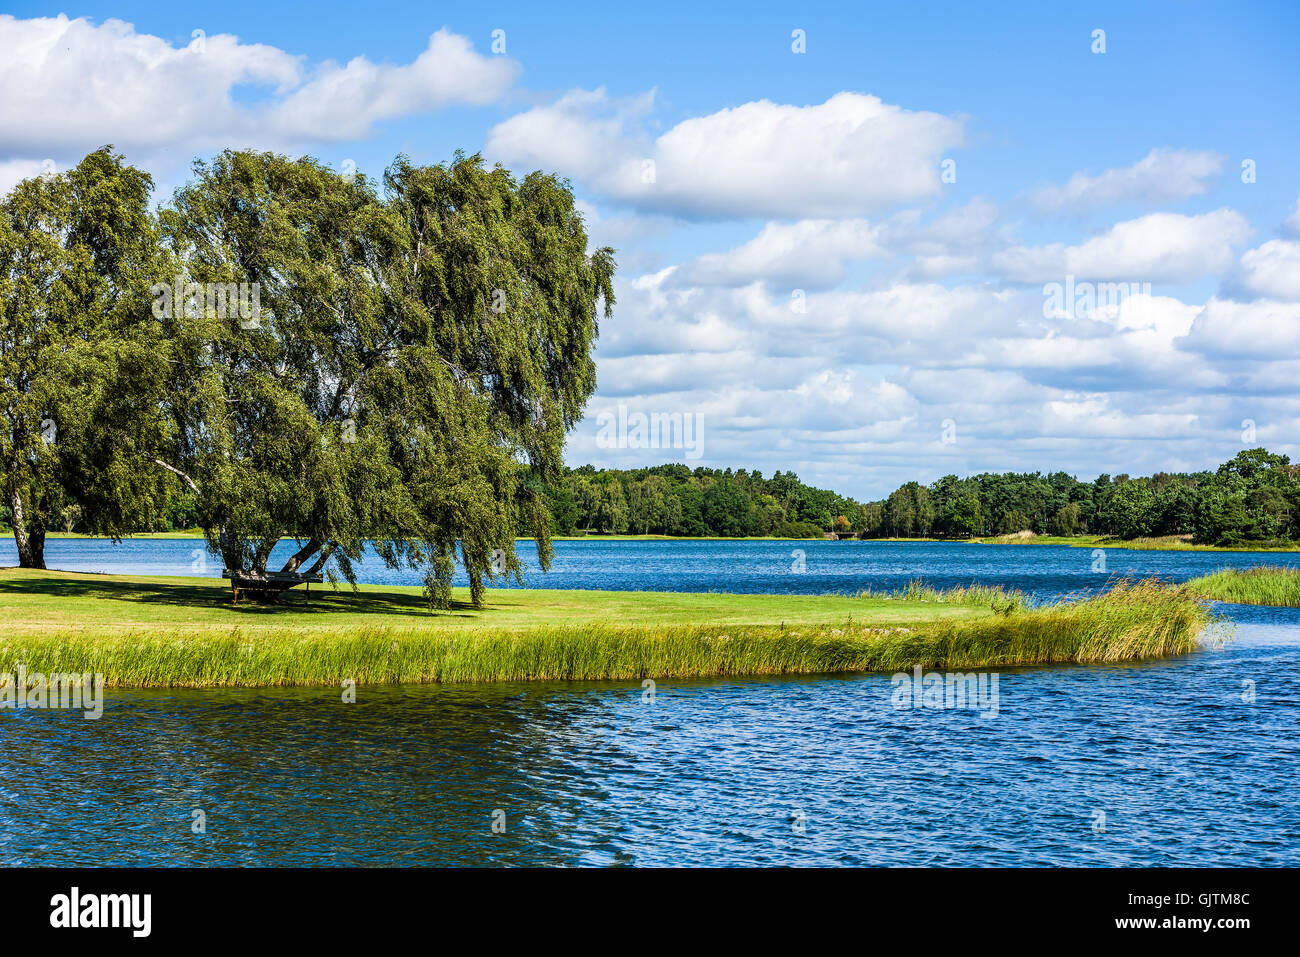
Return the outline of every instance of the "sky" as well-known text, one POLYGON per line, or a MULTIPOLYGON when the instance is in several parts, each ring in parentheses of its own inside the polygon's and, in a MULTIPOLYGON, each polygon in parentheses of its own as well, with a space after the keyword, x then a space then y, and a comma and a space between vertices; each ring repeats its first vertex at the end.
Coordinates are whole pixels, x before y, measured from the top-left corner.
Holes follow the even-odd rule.
POLYGON ((568 443, 566 462, 623 468, 663 463, 797 472, 805 481, 868 501, 907 481, 986 471, 1067 471, 1082 477, 1207 469, 1256 445, 1300 457, 1300 3, 1170 3, 587 4, 244 3, 7 4, 0 18, 0 191, 43 170, 65 168, 107 142, 155 177, 160 203, 187 178, 190 162, 227 147, 270 149, 376 175, 400 152, 424 164, 478 151, 522 175, 538 168, 570 179, 593 244, 617 249, 617 304, 597 344, 598 389, 568 443), (621 442, 607 425, 640 415, 684 415, 699 428, 674 447, 644 448, 635 429, 621 442))

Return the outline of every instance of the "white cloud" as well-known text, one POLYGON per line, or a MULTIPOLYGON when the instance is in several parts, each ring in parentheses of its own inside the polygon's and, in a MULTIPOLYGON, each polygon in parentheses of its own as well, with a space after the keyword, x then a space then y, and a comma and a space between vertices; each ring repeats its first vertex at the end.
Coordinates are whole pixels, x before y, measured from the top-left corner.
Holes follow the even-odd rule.
POLYGON ((499 98, 513 81, 518 65, 504 58, 477 54, 465 38, 442 29, 431 36, 427 49, 408 65, 379 65, 359 56, 342 66, 328 61, 312 66, 304 58, 269 45, 243 42, 229 34, 200 37, 180 48, 113 18, 98 26, 85 18, 20 19, 0 15, 0 90, 0 159, 27 160, 49 156, 75 158, 108 142, 130 153, 179 150, 186 161, 200 150, 230 146, 284 147, 368 136, 376 123, 393 117, 421 113, 452 104, 483 104, 499 98), (256 89, 256 98, 240 95, 256 89))
POLYGON ((44 161, 19 159, 17 160, 0 160, 0 196, 4 196, 16 185, 22 180, 32 178, 42 173, 47 169, 58 169, 50 160, 47 165, 44 161))
POLYGON ((1135 202, 1147 205, 1156 205, 1207 193, 1211 179, 1222 171, 1225 158, 1213 152, 1176 149, 1153 149, 1145 158, 1130 166, 1107 170, 1095 177, 1079 171, 1063 187, 1053 186, 1044 187, 1032 193, 1035 203, 1044 209, 1091 208, 1114 203, 1135 202))
POLYGON ((443 29, 431 35, 426 49, 409 65, 380 65, 359 55, 341 67, 330 62, 320 66, 307 82, 283 99, 269 116, 271 127, 301 140, 364 138, 370 134, 375 123, 396 117, 421 114, 454 104, 483 105, 498 101, 512 83, 518 71, 516 63, 503 57, 477 54, 468 38, 443 29))
POLYGON ((1239 213, 1226 208, 1195 216, 1166 213, 1155 213, 1114 225, 1103 234, 1073 246, 1057 243, 1038 246, 1015 246, 993 256, 994 266, 1013 281, 1028 282, 1055 281, 1071 275, 1081 279, 1150 282, 1186 282, 1227 270, 1234 260, 1233 248, 1244 243, 1250 234, 1249 224, 1239 213))
POLYGON ((891 224, 887 236, 887 242, 921 255, 936 256, 951 254, 954 249, 968 250, 982 244, 994 231, 1000 215, 996 204, 983 197, 978 197, 961 206, 944 212, 928 223, 922 223, 920 210, 908 210, 899 214, 891 224))
MULTIPOLYGON (((1207 464, 1198 450, 1231 440, 1222 423, 1242 420, 1233 402, 1248 402, 1253 417, 1279 425, 1297 418, 1300 408, 1285 414, 1275 394, 1286 380, 1276 358, 1300 352, 1285 332, 1245 345, 1231 338, 1235 329, 1300 329, 1300 315, 1274 311, 1252 319, 1232 302, 1213 301, 1205 307, 1166 296, 1130 295, 1113 311, 1097 319, 1055 320, 1044 318, 1039 290, 903 282, 868 290, 834 289, 808 293, 804 312, 793 311, 786 293, 760 282, 728 287, 685 284, 678 269, 668 269, 621 286, 619 320, 600 344, 601 395, 644 409, 707 411, 707 449, 701 464, 797 469, 808 478, 826 474, 831 486, 856 494, 881 494, 905 480, 989 469, 1064 467, 1087 475, 1102 470, 1133 473, 1207 464), (957 420, 959 444, 945 447, 938 440, 945 418, 957 420)), ((663 460, 651 450, 632 459, 608 457, 575 435, 574 460, 627 466, 663 460)))
POLYGON ((1254 249, 1248 251, 1242 255, 1239 282, 1242 288, 1254 296, 1284 300, 1300 300, 1300 241, 1271 240, 1254 249))
POLYGON ((1103 438, 1147 441, 1196 436, 1197 417, 1194 413, 1138 412, 1124 408, 1117 408, 1109 395, 1093 395, 1086 398, 1048 401, 1043 407, 1038 427, 1047 434, 1068 435, 1074 438, 1103 438))
POLYGON ((833 285, 844 279, 846 262, 882 256, 886 253, 878 244, 880 229, 861 219, 845 220, 803 220, 790 224, 769 222, 755 238, 725 253, 704 254, 680 267, 675 281, 695 284, 740 285, 755 281, 791 287, 820 288, 833 285))
POLYGON ((844 406, 855 397, 852 383, 853 377, 851 373, 842 373, 830 370, 823 370, 799 385, 794 391, 800 398, 811 398, 821 404, 844 406))
POLYGON ((648 138, 635 123, 651 101, 646 97, 631 102, 612 100, 602 90, 571 92, 556 102, 512 117, 490 130, 486 146, 488 155, 508 163, 551 170, 573 177, 605 197, 644 209, 695 217, 839 218, 856 216, 935 196, 941 190, 939 165, 945 152, 962 143, 962 120, 930 112, 905 110, 869 95, 842 91, 821 104, 806 106, 781 105, 764 99, 683 121, 656 138, 648 138))
POLYGON ((1188 335, 1181 342, 1184 348, 1213 357, 1246 358, 1268 360, 1292 357, 1300 353, 1300 302, 1283 303, 1266 300, 1243 303, 1217 298, 1211 299, 1196 318, 1188 335))

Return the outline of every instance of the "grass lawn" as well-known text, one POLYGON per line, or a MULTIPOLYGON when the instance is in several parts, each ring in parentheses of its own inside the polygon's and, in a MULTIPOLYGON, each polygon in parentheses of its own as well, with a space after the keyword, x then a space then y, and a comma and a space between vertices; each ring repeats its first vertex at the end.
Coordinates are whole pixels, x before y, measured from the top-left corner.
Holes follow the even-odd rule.
POLYGON ((1119 586, 1101 599, 1030 610, 1016 596, 981 587, 941 592, 915 588, 896 596, 791 596, 492 589, 482 609, 470 608, 462 591, 454 608, 431 614, 419 588, 364 586, 357 592, 315 588, 310 606, 297 588, 276 605, 231 604, 227 585, 218 580, 116 576, 0 569, 0 677, 23 665, 30 674, 103 674, 109 686, 244 686, 554 679, 613 679, 904 670, 912 668, 965 669, 1159 657, 1192 652, 1207 616, 1195 598, 1153 582, 1119 586))
POLYGON ((227 581, 186 577, 140 577, 10 568, 0 570, 0 634, 45 634, 68 629, 85 630, 104 636, 124 632, 220 633, 236 628, 249 634, 290 628, 305 632, 384 627, 418 628, 423 631, 513 630, 562 625, 817 625, 855 621, 881 627, 994 614, 989 605, 877 597, 559 590, 492 589, 482 610, 468 605, 468 589, 455 589, 457 605, 448 611, 430 612, 420 587, 361 585, 355 594, 349 586, 313 585, 309 605, 302 586, 287 592, 280 604, 232 603, 227 581))

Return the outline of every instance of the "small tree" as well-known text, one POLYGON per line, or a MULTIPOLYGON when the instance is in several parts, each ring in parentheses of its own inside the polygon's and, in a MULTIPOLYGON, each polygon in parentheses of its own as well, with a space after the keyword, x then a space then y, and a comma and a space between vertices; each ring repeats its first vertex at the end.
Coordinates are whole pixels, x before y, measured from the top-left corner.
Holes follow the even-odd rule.
POLYGON ((1081 516, 1079 504, 1071 502, 1060 507, 1054 514, 1050 524, 1050 531, 1054 534, 1060 536, 1069 536, 1076 533, 1081 523, 1081 516))

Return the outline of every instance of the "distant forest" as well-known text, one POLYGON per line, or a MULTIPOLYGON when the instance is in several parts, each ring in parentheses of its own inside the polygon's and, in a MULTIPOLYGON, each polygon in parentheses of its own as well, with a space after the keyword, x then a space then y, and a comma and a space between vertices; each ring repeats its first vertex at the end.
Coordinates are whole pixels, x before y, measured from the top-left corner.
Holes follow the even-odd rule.
MULTIPOLYGON (((1009 534, 1026 530, 1045 535, 1091 534, 1124 538, 1188 535, 1204 544, 1289 543, 1300 540, 1300 466, 1290 465, 1289 458, 1261 448, 1242 452, 1213 471, 1156 474, 1146 478, 1104 474, 1088 483, 1066 473, 983 473, 965 478, 950 474, 929 485, 909 481, 881 501, 863 502, 805 484, 792 472, 777 471, 769 478, 756 471, 698 468, 676 463, 631 470, 597 469, 589 465, 565 470, 559 485, 543 488, 554 534, 654 534, 687 536, 819 538, 829 532, 866 539, 892 537, 968 538, 1009 534)), ((177 493, 154 531, 188 529, 198 524, 191 495, 177 493)), ((63 531, 80 531, 76 506, 66 507, 58 524, 63 531)))
POLYGON ((1066 473, 985 473, 965 478, 950 474, 929 485, 909 481, 881 501, 862 502, 804 484, 794 473, 777 471, 769 479, 756 472, 695 468, 677 463, 635 470, 598 470, 590 466, 568 470, 558 487, 546 489, 556 535, 569 535, 582 532, 692 536, 820 537, 829 531, 864 538, 899 537, 968 538, 1028 531, 1053 535, 1093 534, 1127 538, 1191 534, 1200 543, 1287 542, 1300 539, 1300 467, 1262 448, 1242 452, 1215 471, 1134 477, 1104 474, 1086 483, 1066 473))

